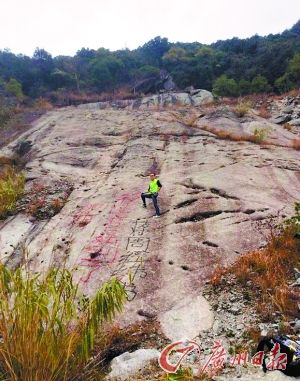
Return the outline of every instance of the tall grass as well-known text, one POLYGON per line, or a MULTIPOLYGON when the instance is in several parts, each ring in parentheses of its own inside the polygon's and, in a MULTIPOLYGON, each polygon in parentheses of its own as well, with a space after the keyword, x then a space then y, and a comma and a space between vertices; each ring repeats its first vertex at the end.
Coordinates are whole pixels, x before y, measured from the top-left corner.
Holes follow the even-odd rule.
POLYGON ((25 177, 22 173, 18 174, 12 167, 9 167, 3 171, 0 175, 0 218, 5 217, 6 214, 12 211, 16 208, 17 201, 24 192, 25 182, 25 177))
POLYGON ((29 276, 27 271, 19 269, 14 272, 0 265, 0 379, 14 381, 57 381, 90 380, 94 379, 89 376, 92 368, 91 352, 94 346, 96 336, 104 322, 112 320, 117 312, 121 311, 126 295, 124 288, 120 282, 115 278, 103 284, 94 297, 89 299, 81 295, 77 286, 73 282, 72 273, 65 269, 52 269, 45 275, 29 276))
POLYGON ((251 252, 239 258, 233 266, 227 271, 235 274, 239 282, 245 287, 249 280, 253 286, 257 291, 257 308, 263 318, 270 319, 275 311, 279 311, 286 318, 297 316, 298 312, 298 308, 297 301, 300 295, 297 290, 290 288, 291 279, 295 267, 299 269, 300 261, 300 243, 299 239, 300 213, 300 204, 296 203, 295 207, 296 213, 293 217, 286 221, 280 234, 271 234, 269 242, 265 248, 251 252))

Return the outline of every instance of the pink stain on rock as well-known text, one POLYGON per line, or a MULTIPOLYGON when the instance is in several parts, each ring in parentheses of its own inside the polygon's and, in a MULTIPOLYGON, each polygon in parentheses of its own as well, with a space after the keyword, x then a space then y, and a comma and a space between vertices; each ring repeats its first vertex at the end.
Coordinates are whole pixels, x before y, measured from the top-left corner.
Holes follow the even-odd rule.
POLYGON ((111 265, 118 262, 121 255, 120 252, 120 242, 117 234, 120 227, 124 222, 123 222, 129 213, 133 203, 137 201, 140 196, 140 191, 136 191, 124 193, 117 197, 114 204, 110 209, 104 230, 96 235, 88 245, 84 248, 84 252, 90 256, 81 259, 80 264, 81 266, 90 268, 88 273, 85 277, 81 277, 80 281, 87 284, 96 271, 100 269, 104 265, 111 265))

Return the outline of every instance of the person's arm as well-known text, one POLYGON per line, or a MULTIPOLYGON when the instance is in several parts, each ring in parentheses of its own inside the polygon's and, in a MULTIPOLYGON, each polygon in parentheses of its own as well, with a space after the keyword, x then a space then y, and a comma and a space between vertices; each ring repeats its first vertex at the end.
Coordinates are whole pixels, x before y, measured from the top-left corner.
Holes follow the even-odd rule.
POLYGON ((158 179, 157 184, 159 188, 159 192, 162 187, 162 185, 158 179))

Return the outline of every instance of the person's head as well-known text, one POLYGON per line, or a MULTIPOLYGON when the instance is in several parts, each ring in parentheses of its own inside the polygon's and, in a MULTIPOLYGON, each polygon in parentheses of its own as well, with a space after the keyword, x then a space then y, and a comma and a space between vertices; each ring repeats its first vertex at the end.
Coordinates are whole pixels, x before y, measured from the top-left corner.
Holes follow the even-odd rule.
POLYGON ((153 173, 151 173, 150 176, 150 180, 154 180, 156 177, 157 176, 153 173))

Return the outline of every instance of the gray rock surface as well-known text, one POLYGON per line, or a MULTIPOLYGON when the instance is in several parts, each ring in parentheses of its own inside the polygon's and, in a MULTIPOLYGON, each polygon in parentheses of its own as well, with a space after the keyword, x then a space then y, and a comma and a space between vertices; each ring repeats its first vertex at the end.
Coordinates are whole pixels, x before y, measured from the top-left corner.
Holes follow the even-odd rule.
POLYGON ((290 123, 295 126, 300 126, 300 118, 298 119, 293 119, 290 123))
POLYGON ((22 261, 18 249, 22 243, 28 247, 30 267, 33 272, 46 270, 52 266, 64 266, 74 269, 74 278, 87 295, 92 295, 109 276, 116 275, 126 284, 129 301, 118 321, 124 326, 150 317, 138 315, 139 310, 149 311, 162 323, 165 332, 171 339, 180 328, 180 336, 188 337, 212 326, 213 322, 209 302, 201 297, 203 285, 216 266, 233 261, 244 252, 255 249, 264 244, 268 230, 268 218, 275 215, 278 222, 293 213, 293 203, 300 198, 299 175, 300 171, 299 152, 291 148, 295 134, 251 114, 241 119, 226 109, 213 106, 201 109, 160 110, 142 109, 90 109, 85 107, 70 107, 49 112, 36 122, 30 130, 2 150, 0 154, 12 155, 22 141, 31 141, 31 158, 26 167, 28 190, 35 182, 46 184, 66 179, 75 186, 61 211, 49 220, 32 220, 25 212, 0 222, 0 252, 3 263, 13 257, 15 264, 22 261), (163 187, 159 198, 162 214, 161 219, 153 219, 153 206, 149 203, 146 210, 141 207, 140 193, 148 188, 148 172, 158 172, 163 187), (223 140, 217 133, 225 130, 249 135, 257 128, 272 128, 264 145, 243 141, 223 140), (215 127, 215 133, 205 131, 205 126, 215 127), (128 273, 134 277, 133 284, 129 284, 128 273), (183 122, 191 117, 195 119, 192 124, 183 122), (182 324, 178 324, 177 317, 181 319, 182 324))
POLYGON ((272 123, 281 124, 291 121, 292 118, 291 117, 289 114, 279 114, 281 115, 274 116, 271 120, 272 123))
POLYGON ((238 374, 234 375, 235 374, 229 376, 231 377, 225 376, 219 376, 214 378, 215 381, 226 381, 224 380, 239 381, 241 380, 246 381, 257 381, 261 380, 268 381, 290 381, 295 380, 300 378, 289 377, 283 374, 282 372, 278 371, 271 371, 265 374, 261 369, 254 369, 252 368, 248 370, 240 368, 236 373, 238 374))
POLYGON ((288 96, 278 100, 276 100, 270 103, 270 110, 272 114, 271 122, 272 121, 279 124, 289 122, 289 124, 295 126, 299 126, 300 124, 299 120, 300 116, 300 95, 294 97, 288 96))
MULTIPOLYGON (((119 109, 127 108, 132 109, 162 108, 172 106, 189 106, 193 105, 197 106, 209 104, 213 102, 214 98, 211 92, 206 90, 198 89, 194 89, 192 93, 188 92, 171 92, 167 88, 168 92, 164 92, 160 94, 151 95, 141 98, 133 100, 121 100, 109 102, 100 102, 84 104, 78 106, 79 109, 84 109, 93 110, 104 109, 112 107, 119 109)), ((170 86, 172 89, 172 82, 170 82, 170 86)))
POLYGON ((158 360, 160 352, 154 349, 140 349, 132 353, 126 352, 119 356, 114 358, 111 362, 110 367, 111 365, 111 371, 105 379, 107 380, 118 380, 122 381, 135 374, 141 370, 150 363, 151 360, 158 360))
POLYGON ((212 93, 206 90, 202 90, 197 89, 199 90, 193 90, 192 95, 192 101, 195 106, 198 106, 207 104, 212 103, 214 99, 212 93))

